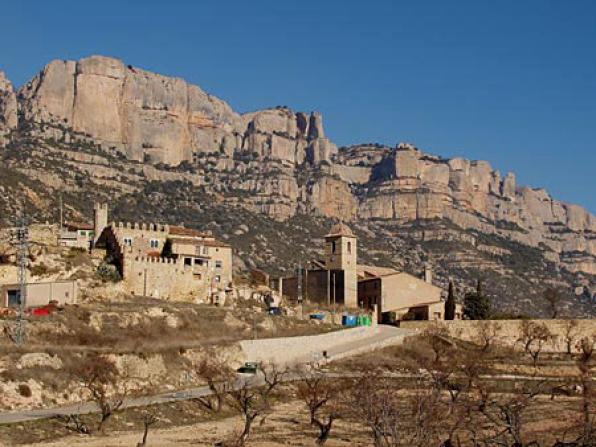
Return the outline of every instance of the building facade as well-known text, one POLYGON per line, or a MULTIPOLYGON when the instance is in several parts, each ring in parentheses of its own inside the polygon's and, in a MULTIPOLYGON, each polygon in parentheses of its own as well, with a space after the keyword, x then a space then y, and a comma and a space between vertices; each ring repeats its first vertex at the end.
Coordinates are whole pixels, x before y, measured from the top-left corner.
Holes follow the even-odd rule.
MULTIPOLYGON (((66 281, 56 281, 37 283, 28 283, 26 286, 26 296, 25 307, 30 308, 41 307, 54 302, 59 305, 63 305, 76 303, 78 292, 77 281, 64 280, 66 281)), ((20 288, 19 284, 0 285, 0 305, 3 307, 10 307, 17 308, 20 304, 20 288)))
MULTIPOLYGON (((407 273, 388 268, 358 264, 358 255, 357 238, 347 225, 340 223, 333 226, 325 238, 324 260, 311 262, 318 268, 302 270, 300 275, 276 279, 272 281, 272 287, 278 290, 281 295, 296 301, 298 294, 306 301, 330 305, 338 305, 353 309, 357 308, 376 313, 380 322, 404 318, 431 320, 443 320, 445 304, 442 298, 442 290, 432 284, 432 270, 426 265, 423 279, 407 273)), ((456 319, 461 319, 461 306, 457 305, 456 319)))
MULTIPOLYGON (((133 295, 167 299, 199 299, 210 298, 224 291, 229 290, 232 284, 232 247, 218 240, 210 234, 179 226, 139 223, 111 223, 102 229, 101 235, 96 239, 95 247, 105 249, 108 258, 117 268, 123 279, 125 291, 133 295)), ((104 207, 96 206, 96 219, 101 220, 100 224, 107 220, 104 207)))

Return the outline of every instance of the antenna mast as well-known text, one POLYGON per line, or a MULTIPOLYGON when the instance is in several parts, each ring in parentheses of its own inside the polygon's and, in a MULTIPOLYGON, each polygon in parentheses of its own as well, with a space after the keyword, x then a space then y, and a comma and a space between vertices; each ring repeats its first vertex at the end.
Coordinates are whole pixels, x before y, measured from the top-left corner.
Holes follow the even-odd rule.
POLYGON ((14 232, 14 240, 16 247, 18 274, 19 291, 18 310, 15 329, 14 338, 15 343, 19 345, 24 343, 26 336, 26 326, 25 313, 27 297, 27 267, 28 245, 28 228, 26 223, 25 210, 23 205, 20 212, 18 225, 14 232))

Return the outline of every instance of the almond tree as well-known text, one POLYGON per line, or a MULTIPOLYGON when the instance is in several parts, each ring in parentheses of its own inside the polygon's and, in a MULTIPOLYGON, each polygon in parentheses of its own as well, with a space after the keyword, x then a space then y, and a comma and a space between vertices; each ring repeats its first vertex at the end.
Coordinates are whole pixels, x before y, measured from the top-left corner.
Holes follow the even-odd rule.
POLYGON ((571 357, 573 352, 573 348, 576 342, 579 335, 579 326, 577 320, 571 319, 565 321, 564 326, 564 332, 563 336, 565 343, 567 355, 571 357))
POLYGON ((527 320, 523 320, 520 325, 520 334, 518 340, 518 342, 522 344, 524 350, 531 358, 533 362, 533 366, 536 368, 539 357, 547 344, 553 340, 553 335, 544 323, 538 323, 527 320))
POLYGON ((350 390, 349 398, 352 403, 350 406, 353 419, 360 421, 368 427, 372 436, 375 447, 396 447, 401 445, 404 435, 406 412, 397 394, 399 388, 391 379, 384 377, 380 371, 372 370, 365 370, 360 378, 350 390))
POLYGON ((286 372, 281 370, 276 365, 269 365, 262 369, 262 383, 254 383, 250 381, 244 380, 236 387, 228 392, 230 406, 241 414, 243 421, 243 429, 236 440, 235 444, 241 447, 245 445, 249 438, 254 421, 259 417, 262 417, 262 423, 271 410, 271 398, 275 390, 282 382, 286 372))
POLYGON ((96 403, 100 411, 101 415, 97 430, 102 431, 105 424, 114 413, 122 408, 127 391, 125 379, 119 372, 114 362, 101 355, 95 354, 88 356, 72 370, 72 375, 90 395, 92 400, 96 403))
POLYGON ((513 395, 493 394, 486 387, 480 390, 481 397, 478 407, 479 411, 488 421, 492 427, 493 433, 485 436, 483 441, 485 445, 489 446, 518 447, 527 447, 540 445, 535 441, 530 441, 526 442, 523 433, 526 422, 526 415, 529 411, 536 397, 545 392, 545 383, 541 383, 529 385, 525 384, 516 389, 513 395))
POLYGON ((310 420, 310 424, 314 426, 318 429, 317 444, 322 445, 326 442, 330 434, 333 422, 340 417, 342 412, 339 400, 339 396, 345 387, 345 381, 335 378, 330 378, 319 372, 315 371, 314 373, 302 372, 300 381, 294 386, 297 397, 305 403, 309 412, 310 420))
POLYGON ((586 447, 596 445, 596 391, 592 374, 593 361, 596 359, 596 334, 590 337, 585 337, 581 339, 579 343, 580 356, 578 360, 578 365, 582 394, 581 412, 582 416, 581 434, 577 442, 577 446, 586 447))
POLYGON ((158 417, 152 412, 148 411, 143 414, 142 419, 144 430, 142 440, 141 442, 137 444, 137 447, 145 447, 147 444, 147 439, 150 426, 151 426, 159 421, 158 417))
POLYGON ((499 337, 499 333, 501 332, 502 326, 498 323, 494 321, 487 321, 479 321, 478 326, 478 331, 475 337, 474 342, 478 344, 483 354, 489 353, 496 343, 499 337))
POLYGON ((219 413, 225 401, 226 396, 230 389, 231 383, 234 378, 234 374, 231 368, 224 362, 220 360, 212 353, 208 353, 196 366, 194 370, 196 376, 206 382, 210 392, 210 395, 193 398, 193 401, 198 403, 206 410, 212 413, 219 413))

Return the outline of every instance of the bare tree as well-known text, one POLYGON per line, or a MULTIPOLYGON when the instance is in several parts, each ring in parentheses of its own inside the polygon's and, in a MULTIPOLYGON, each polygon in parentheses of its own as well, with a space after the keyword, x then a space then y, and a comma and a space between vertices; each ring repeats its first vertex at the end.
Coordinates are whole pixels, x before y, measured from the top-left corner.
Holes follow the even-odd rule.
POLYGON ((300 381, 294 386, 297 397, 305 403, 309 412, 310 420, 310 424, 318 428, 317 444, 322 445, 326 442, 329 437, 332 427, 333 422, 341 416, 341 406, 338 398, 340 394, 345 388, 345 381, 335 378, 330 378, 319 372, 302 372, 300 381))
POLYGON ((582 392, 581 414, 582 414, 581 434, 577 442, 580 447, 596 445, 596 391, 592 374, 593 361, 596 357, 596 335, 592 336, 582 338, 579 343, 580 356, 578 360, 578 367, 580 375, 580 380, 582 392))
POLYGON ((126 385, 115 364, 110 360, 103 356, 96 354, 88 356, 72 370, 73 377, 80 382, 81 387, 88 391, 92 400, 96 403, 100 411, 101 415, 97 430, 102 431, 105 424, 112 415, 121 408, 124 402, 124 398, 127 392, 126 385))
POLYGON ((137 447, 144 447, 146 446, 149 429, 150 427, 159 421, 158 417, 152 412, 148 411, 143 414, 142 418, 142 422, 144 427, 143 437, 141 442, 137 444, 137 447))
POLYGON ((241 414, 244 423, 242 431, 238 436, 234 443, 236 446, 244 446, 249 438, 254 421, 261 416, 263 422, 271 410, 271 397, 276 388, 281 384, 286 371, 282 371, 276 365, 270 365, 262 368, 263 380, 264 384, 244 380, 236 387, 228 392, 230 406, 241 414))
POLYGON ((74 432, 80 434, 90 435, 91 431, 87 423, 81 420, 80 415, 73 414, 71 415, 58 415, 53 418, 61 423, 62 423, 66 430, 74 432))
POLYGON ((355 419, 365 424, 370 430, 375 447, 396 447, 401 444, 403 436, 405 411, 400 404, 400 400, 396 393, 400 389, 391 379, 384 377, 380 371, 372 370, 364 370, 362 376, 350 390, 349 398, 352 403, 350 407, 355 419))
POLYGON ((481 413, 489 421, 492 426, 493 433, 486 435, 483 440, 484 445, 491 446, 491 445, 509 447, 527 447, 540 445, 535 441, 530 441, 526 442, 523 436, 523 429, 526 423, 526 415, 529 411, 533 402, 538 395, 544 392, 546 383, 540 382, 532 385, 523 384, 514 391, 513 395, 493 394, 485 388, 481 390, 481 399, 478 408, 481 413))
POLYGON ((475 341, 480 347, 482 353, 489 353, 496 343, 499 337, 502 327, 500 324, 494 321, 485 320, 483 321, 479 321, 478 326, 478 331, 475 337, 475 341))
POLYGON ((573 352, 573 348, 576 342, 579 335, 579 329, 577 320, 571 319, 565 321, 563 329, 564 329, 563 337, 565 342, 567 354, 570 358, 573 352))
POLYGON ((226 363, 221 361, 214 355, 206 355, 197 365, 194 371, 197 377, 205 381, 210 391, 210 395, 193 398, 193 401, 198 403, 206 410, 213 413, 218 413, 223 406, 227 394, 230 389, 231 383, 234 377, 233 371, 226 363))
POLYGON ((553 340, 553 335, 545 324, 527 320, 523 320, 520 325, 520 334, 517 341, 522 344, 524 350, 532 359, 534 367, 536 367, 540 356, 547 344, 553 340))

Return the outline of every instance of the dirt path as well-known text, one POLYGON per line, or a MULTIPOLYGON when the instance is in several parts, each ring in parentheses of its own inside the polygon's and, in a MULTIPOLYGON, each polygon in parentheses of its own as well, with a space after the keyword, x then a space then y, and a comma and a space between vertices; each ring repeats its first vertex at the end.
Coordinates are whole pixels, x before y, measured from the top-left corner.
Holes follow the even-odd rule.
MULTIPOLYGON (((306 414, 297 402, 277 405, 274 414, 266 420, 264 424, 255 426, 254 432, 250 443, 251 447, 314 446, 315 431, 307 424, 306 414)), ((150 430, 147 447, 159 447, 212 446, 215 442, 220 441, 242 427, 240 417, 233 417, 217 421, 200 423, 189 426, 150 430)), ((134 447, 141 439, 143 433, 140 429, 132 432, 109 432, 104 436, 93 436, 73 435, 54 442, 29 444, 23 447, 66 447, 75 446, 96 447, 134 447)), ((330 447, 369 446, 365 430, 356 428, 351 424, 339 421, 326 445, 330 447)))

